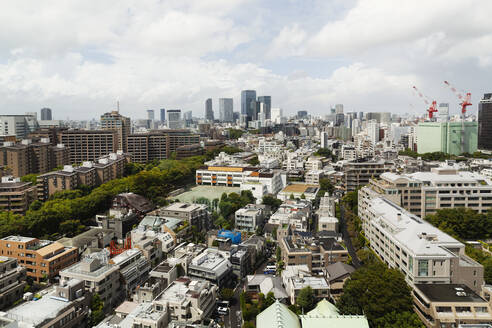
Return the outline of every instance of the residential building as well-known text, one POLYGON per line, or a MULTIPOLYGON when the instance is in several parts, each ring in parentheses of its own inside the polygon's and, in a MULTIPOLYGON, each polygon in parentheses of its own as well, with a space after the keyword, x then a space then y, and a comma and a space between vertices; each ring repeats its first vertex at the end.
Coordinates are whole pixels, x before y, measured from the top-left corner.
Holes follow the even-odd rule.
POLYGON ((492 151, 492 93, 486 93, 480 101, 478 108, 478 149, 492 151))
POLYGON ((28 210, 31 203, 37 200, 37 190, 36 186, 33 186, 31 182, 21 182, 20 178, 15 178, 11 176, 5 176, 1 178, 0 189, 0 209, 2 210, 11 212, 17 214, 24 214, 28 210))
POLYGON ((52 119, 52 110, 49 108, 42 108, 40 112, 41 112, 41 120, 44 121, 48 120, 51 121, 52 119))
POLYGON ((403 207, 412 213, 423 218, 429 214, 433 214, 439 209, 464 207, 473 209, 480 213, 484 213, 492 207, 492 182, 491 178, 475 172, 465 171, 459 171, 456 167, 442 166, 443 167, 431 168, 431 172, 418 172, 407 174, 397 174, 388 172, 381 174, 379 179, 370 179, 369 188, 382 196, 403 207))
MULTIPOLYGON (((101 117, 101 126, 102 130, 111 130, 116 131, 117 139, 117 148, 113 151, 120 150, 124 152, 128 152, 127 145, 127 138, 131 131, 131 125, 130 118, 122 116, 118 111, 113 111, 103 114, 101 117)), ((152 114, 153 117, 153 111, 152 114)), ((101 154, 106 155, 107 154, 101 154)))
POLYGON ((18 265, 17 259, 3 256, 0 256, 0 286, 3 286, 0 290, 0 309, 2 310, 11 306, 15 302, 19 300, 23 297, 24 292, 24 288, 26 285, 26 268, 18 265))
POLYGON ((429 328, 447 328, 456 327, 460 324, 472 327, 482 327, 481 324, 488 324, 492 322, 492 309, 490 303, 481 297, 467 286, 463 284, 415 284, 413 292, 414 308, 425 326, 429 328))
POLYGON ((301 231, 309 231, 309 222, 311 218, 312 212, 312 206, 310 201, 304 200, 288 200, 281 204, 276 212, 272 214, 268 221, 269 225, 282 226, 292 226, 294 230, 301 231))
POLYGON ((190 144, 192 145, 187 145, 179 146, 176 150, 176 159, 178 160, 183 159, 188 157, 199 156, 203 155, 204 151, 200 144, 190 144))
POLYGON ((87 327, 87 324, 91 299, 91 295, 85 292, 83 282, 79 280, 73 279, 51 287, 47 290, 43 291, 43 297, 36 300, 31 300, 21 304, 7 311, 6 317, 17 322, 16 327, 44 328, 46 327, 69 328, 87 327))
POLYGON ((132 248, 133 249, 128 249, 112 258, 109 262, 117 266, 121 276, 122 286, 125 290, 128 297, 132 294, 140 284, 142 284, 148 277, 151 267, 150 261, 145 257, 140 249, 132 248))
POLYGON ((209 222, 209 213, 207 210, 207 206, 203 204, 192 204, 176 202, 169 205, 165 207, 162 207, 157 210, 160 216, 180 219, 189 223, 190 226, 195 226, 199 231, 203 229, 207 229, 209 222))
POLYGON ((244 291, 254 298, 258 298, 259 293, 266 295, 271 292, 272 292, 275 298, 286 303, 288 302, 289 296, 283 285, 282 278, 279 276, 273 276, 269 274, 255 274, 253 275, 247 275, 244 287, 244 291))
POLYGON ((301 265, 287 265, 281 274, 283 283, 289 296, 290 303, 295 305, 297 297, 302 289, 308 286, 312 289, 314 298, 318 301, 330 297, 330 287, 325 277, 312 275, 309 267, 305 264, 301 265))
POLYGON ((196 145, 200 143, 200 137, 196 134, 191 134, 189 130, 160 130, 146 133, 132 134, 128 136, 128 153, 131 153, 132 162, 145 163, 155 160, 160 160, 169 158, 173 152, 178 152, 179 147, 185 146, 196 145))
POLYGON ((304 233, 294 232, 293 234, 283 238, 279 242, 282 259, 286 265, 307 265, 310 271, 317 273, 321 272, 330 264, 337 262, 346 262, 348 259, 348 251, 339 243, 334 238, 330 238, 315 237, 308 233, 304 233))
POLYGON ((354 267, 348 264, 341 262, 335 262, 337 263, 330 264, 326 266, 326 275, 328 282, 330 286, 330 295, 334 300, 338 300, 343 293, 343 287, 345 283, 350 277, 351 274, 355 271, 354 267))
POLYGON ((391 166, 385 163, 385 161, 379 160, 380 161, 370 160, 363 160, 357 161, 343 163, 342 169, 345 175, 344 178, 344 188, 347 192, 356 190, 360 187, 365 185, 369 183, 372 178, 377 178, 383 173, 390 170, 391 166))
POLYGON ((204 251, 192 259, 188 266, 187 274, 191 277, 207 280, 222 288, 230 283, 232 270, 232 265, 228 258, 222 253, 215 249, 209 248, 204 251))
MULTIPOLYGON (((65 145, 69 149, 70 159, 70 163, 81 163, 85 161, 93 161, 110 153, 116 152, 120 146, 120 140, 118 134, 120 132, 113 129, 109 129, 107 130, 71 130, 61 131, 58 136, 58 142, 65 145)), ((119 131, 123 134, 123 130, 119 131)))
POLYGON ((230 257, 229 259, 231 263, 232 269, 232 273, 240 279, 244 278, 247 274, 251 273, 252 269, 252 262, 251 258, 252 254, 248 247, 244 247, 232 246, 230 250, 230 257))
POLYGON ((249 204, 244 207, 240 209, 235 212, 235 228, 238 230, 243 230, 251 232, 255 232, 258 227, 262 227, 266 218, 270 212, 270 208, 266 205, 249 204))
POLYGON ((310 171, 306 171, 304 176, 305 182, 306 184, 315 185, 319 185, 320 181, 324 176, 324 171, 322 170, 308 170, 310 171))
POLYGON ((478 139, 478 123, 475 121, 471 121, 461 122, 458 121, 454 122, 422 122, 418 124, 417 131, 417 149, 419 153, 438 152, 455 155, 459 155, 463 153, 468 153, 472 154, 477 151, 478 139))
POLYGON ((120 275, 118 266, 113 264, 108 263, 107 253, 104 252, 94 253, 87 257, 82 258, 80 261, 60 272, 60 283, 63 284, 73 279, 83 281, 85 289, 93 294, 97 293, 100 297, 104 304, 104 310, 107 314, 111 310, 124 300, 125 291, 121 288, 123 287, 120 283, 120 275))
POLYGON ((231 98, 219 98, 219 118, 221 122, 233 122, 233 99, 231 98))
POLYGON ((339 223, 338 218, 332 216, 328 216, 322 215, 318 217, 318 231, 338 232, 339 228, 339 223))
POLYGON ((171 110, 167 110, 167 121, 166 119, 168 129, 181 129, 183 126, 183 122, 181 116, 181 110, 179 109, 169 109, 171 110))
POLYGON ((25 114, 27 115, 0 115, 0 136, 15 136, 18 140, 23 139, 27 137, 29 133, 34 132, 39 126, 39 125, 35 116, 25 114))
POLYGON ((17 259, 18 264, 26 268, 28 276, 39 282, 41 279, 52 279, 63 269, 71 265, 77 261, 78 251, 76 247, 66 247, 61 243, 29 237, 15 236, 10 236, 0 239, 0 255, 17 259))
POLYGON ((213 122, 214 120, 214 114, 212 104, 212 100, 213 99, 209 98, 205 101, 205 120, 213 122))
POLYGON ((441 283, 454 283, 465 284, 478 293, 483 283, 483 266, 472 259, 465 254, 465 245, 418 217, 366 187, 364 187, 359 195, 358 214, 362 221, 363 230, 371 248, 389 267, 401 269, 409 285, 428 283, 436 284, 441 283))

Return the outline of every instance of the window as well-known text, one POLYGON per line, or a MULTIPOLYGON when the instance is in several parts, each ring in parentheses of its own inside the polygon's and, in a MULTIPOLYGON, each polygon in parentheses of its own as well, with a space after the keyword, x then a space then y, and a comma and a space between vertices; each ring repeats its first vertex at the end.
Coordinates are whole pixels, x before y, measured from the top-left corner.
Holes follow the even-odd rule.
POLYGON ((413 272, 413 258, 411 257, 409 257, 409 261, 408 266, 410 272, 413 272))
POLYGON ((428 260, 418 260, 418 276, 428 276, 428 260))

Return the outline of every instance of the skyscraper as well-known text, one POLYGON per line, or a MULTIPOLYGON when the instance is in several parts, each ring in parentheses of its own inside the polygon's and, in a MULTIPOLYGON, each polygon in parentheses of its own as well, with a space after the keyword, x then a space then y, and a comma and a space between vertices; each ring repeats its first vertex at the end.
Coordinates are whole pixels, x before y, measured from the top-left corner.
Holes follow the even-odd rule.
POLYGON ((486 93, 483 97, 479 103, 478 116, 478 149, 483 150, 492 150, 492 93, 486 93))
POLYGON ((154 110, 147 110, 147 119, 151 121, 153 121, 155 117, 154 114, 154 110))
POLYGON ((101 117, 101 128, 104 130, 113 130, 117 131, 117 139, 118 150, 127 151, 127 138, 130 133, 131 125, 130 118, 120 115, 118 111, 113 111, 103 114, 101 117))
POLYGON ((280 108, 272 108, 271 111, 271 118, 272 122, 279 123, 281 123, 282 113, 282 109, 280 108))
POLYGON ((231 98, 219 98, 219 115, 220 121, 225 122, 233 122, 233 99, 231 98))
POLYGON ((243 90, 241 93, 241 123, 246 124, 254 119, 256 115, 256 91, 254 90, 243 90))
POLYGON ((307 118, 308 114, 308 112, 304 110, 301 110, 297 112, 297 117, 298 119, 302 119, 307 118))
POLYGON ((165 108, 161 108, 160 111, 160 121, 163 122, 165 121, 166 116, 166 112, 165 108))
POLYGON ((271 96, 259 96, 258 98, 258 102, 261 103, 265 104, 265 119, 271 119, 271 96))
POLYGON ((181 111, 180 109, 170 109, 172 110, 167 110, 167 127, 170 129, 178 129, 182 128, 181 111))
POLYGON ((49 108, 42 108, 41 111, 41 120, 52 120, 52 110, 49 108))
POLYGON ((212 99, 210 98, 208 98, 205 103, 205 119, 208 121, 214 121, 214 114, 212 104, 212 99))
POLYGON ((335 107, 335 114, 340 114, 344 112, 343 108, 343 104, 336 104, 335 107))

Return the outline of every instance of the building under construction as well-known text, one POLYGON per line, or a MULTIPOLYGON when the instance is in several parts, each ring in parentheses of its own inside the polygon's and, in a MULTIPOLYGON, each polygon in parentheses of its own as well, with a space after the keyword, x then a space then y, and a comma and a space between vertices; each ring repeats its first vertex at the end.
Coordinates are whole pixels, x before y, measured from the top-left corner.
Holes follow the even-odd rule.
POLYGON ((423 122, 418 124, 417 131, 417 153, 441 152, 454 155, 460 155, 464 153, 474 153, 477 149, 477 145, 478 141, 477 137, 478 133, 478 126, 477 122, 423 122))

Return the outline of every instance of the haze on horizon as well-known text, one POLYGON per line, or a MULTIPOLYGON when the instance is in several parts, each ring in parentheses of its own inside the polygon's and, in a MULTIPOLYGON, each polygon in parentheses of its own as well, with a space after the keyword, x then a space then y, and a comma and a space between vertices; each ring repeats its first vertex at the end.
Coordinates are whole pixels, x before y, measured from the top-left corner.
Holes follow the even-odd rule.
POLYGON ((272 107, 281 107, 287 115, 302 109, 314 114, 326 114, 332 104, 343 103, 346 111, 380 111, 425 113, 424 103, 412 93, 412 86, 417 85, 424 93, 440 102, 449 102, 451 114, 458 114, 457 100, 442 82, 449 79, 458 89, 472 92, 472 114, 476 112, 477 104, 483 93, 492 91, 489 82, 492 70, 492 1, 464 0, 413 1, 395 0, 237 0, 201 0, 37 1, 3 1, 0 13, 0 114, 20 114, 50 107, 55 119, 87 119, 99 117, 103 112, 114 109, 119 99, 122 114, 135 118, 145 118, 147 109, 176 108, 193 111, 194 116, 203 116, 205 99, 211 97, 217 114, 219 97, 234 97, 234 111, 240 110, 240 90, 255 89, 258 95, 272 95, 272 107))

